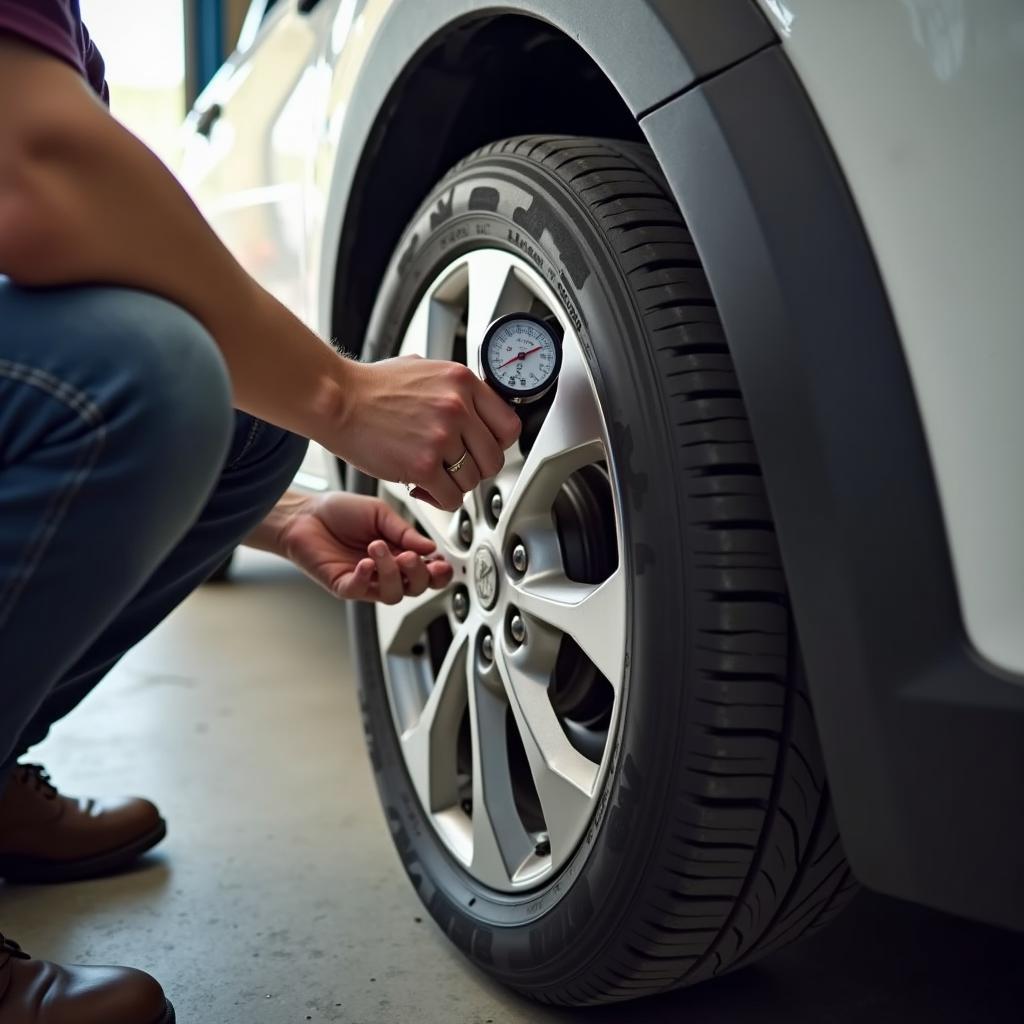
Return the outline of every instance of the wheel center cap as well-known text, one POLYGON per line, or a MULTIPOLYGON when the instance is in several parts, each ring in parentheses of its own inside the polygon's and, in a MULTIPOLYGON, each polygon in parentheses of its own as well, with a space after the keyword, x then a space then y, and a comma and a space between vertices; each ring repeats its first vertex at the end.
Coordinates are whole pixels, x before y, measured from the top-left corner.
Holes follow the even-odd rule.
POLYGON ((491 550, 486 547, 479 547, 476 552, 473 561, 473 576, 476 593, 480 602, 485 609, 489 610, 493 608, 497 598, 499 581, 497 560, 491 550))

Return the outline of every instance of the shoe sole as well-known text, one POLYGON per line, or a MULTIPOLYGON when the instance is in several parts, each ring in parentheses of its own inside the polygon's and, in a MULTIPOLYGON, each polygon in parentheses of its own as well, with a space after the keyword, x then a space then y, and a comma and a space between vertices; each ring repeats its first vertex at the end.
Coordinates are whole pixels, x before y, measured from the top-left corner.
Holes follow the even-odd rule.
POLYGON ((164 1013, 158 1021, 154 1021, 153 1024, 175 1024, 176 1019, 174 1010, 170 1002, 167 1001, 164 1013))
MULTIPOLYGON (((128 866, 163 840, 167 832, 166 823, 162 818, 158 825, 150 832, 117 849, 89 858, 64 862, 43 860, 39 858, 16 856, 0 856, 0 877, 10 884, 43 884, 75 881, 104 876, 114 873, 128 866)), ((173 1022, 173 1010, 167 1021, 173 1022)), ((165 1024, 161 1021, 155 1024, 165 1024)))

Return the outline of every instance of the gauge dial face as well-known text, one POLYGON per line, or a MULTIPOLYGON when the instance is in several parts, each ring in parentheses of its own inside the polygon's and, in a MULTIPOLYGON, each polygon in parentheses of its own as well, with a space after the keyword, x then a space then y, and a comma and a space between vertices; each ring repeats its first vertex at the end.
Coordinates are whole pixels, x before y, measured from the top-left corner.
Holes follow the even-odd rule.
POLYGON ((537 318, 526 314, 512 314, 499 319, 488 329, 482 354, 485 374, 491 383, 510 400, 524 402, 534 400, 544 394, 555 381, 561 362, 561 345, 552 326, 537 318))

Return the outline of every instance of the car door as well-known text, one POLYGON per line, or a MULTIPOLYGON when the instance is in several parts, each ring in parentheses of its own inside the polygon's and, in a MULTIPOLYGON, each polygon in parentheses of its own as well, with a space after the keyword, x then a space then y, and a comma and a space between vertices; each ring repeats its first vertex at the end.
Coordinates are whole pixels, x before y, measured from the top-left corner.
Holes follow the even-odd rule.
POLYGON ((319 114, 314 63, 320 47, 321 6, 313 0, 254 0, 236 49, 201 94, 187 120, 179 174, 186 187, 227 246, 254 277, 302 319, 308 319, 307 286, 307 195, 319 114))

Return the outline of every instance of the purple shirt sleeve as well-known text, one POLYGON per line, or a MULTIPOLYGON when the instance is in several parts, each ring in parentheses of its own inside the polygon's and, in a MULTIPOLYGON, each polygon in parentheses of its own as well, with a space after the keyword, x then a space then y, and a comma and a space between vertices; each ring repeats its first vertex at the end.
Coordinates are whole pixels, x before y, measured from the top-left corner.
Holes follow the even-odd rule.
POLYGON ((50 52, 69 63, 84 76, 95 91, 107 102, 109 98, 105 80, 104 62, 81 21, 79 0, 0 0, 0 31, 10 32, 50 52))
POLYGON ((92 40, 85 25, 81 23, 81 29, 84 46, 84 60, 86 77, 92 87, 101 97, 109 106, 109 91, 105 76, 105 62, 100 52, 92 40))

